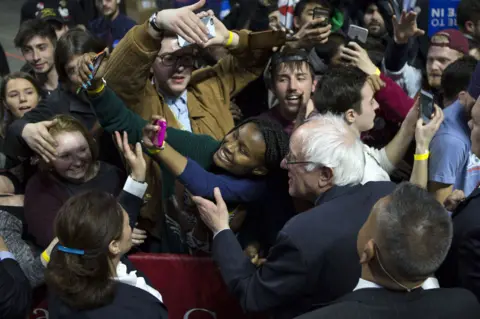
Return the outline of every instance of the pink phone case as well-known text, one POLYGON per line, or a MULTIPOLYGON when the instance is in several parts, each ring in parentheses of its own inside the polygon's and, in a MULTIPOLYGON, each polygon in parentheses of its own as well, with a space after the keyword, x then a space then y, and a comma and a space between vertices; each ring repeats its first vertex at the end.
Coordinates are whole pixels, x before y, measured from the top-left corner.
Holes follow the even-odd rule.
POLYGON ((163 148, 164 144, 165 135, 166 131, 167 125, 166 121, 158 120, 157 119, 154 125, 160 126, 160 129, 155 136, 154 136, 152 141, 155 146, 159 148, 163 148))

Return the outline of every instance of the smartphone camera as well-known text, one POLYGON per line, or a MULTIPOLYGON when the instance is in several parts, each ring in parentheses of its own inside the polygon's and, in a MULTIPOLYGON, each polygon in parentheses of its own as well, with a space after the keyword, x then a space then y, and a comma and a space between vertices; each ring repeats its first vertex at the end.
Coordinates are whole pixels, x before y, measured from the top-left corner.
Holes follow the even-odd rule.
POLYGON ((434 113, 434 102, 433 95, 423 90, 420 93, 420 102, 419 100, 420 108, 420 116, 422 117, 423 121, 425 124, 429 122, 430 122, 431 118, 434 113))
POLYGON ((315 7, 313 13, 313 20, 323 18, 325 19, 320 23, 313 26, 313 28, 324 27, 328 26, 330 23, 330 16, 329 18, 330 13, 329 11, 320 7, 315 7))

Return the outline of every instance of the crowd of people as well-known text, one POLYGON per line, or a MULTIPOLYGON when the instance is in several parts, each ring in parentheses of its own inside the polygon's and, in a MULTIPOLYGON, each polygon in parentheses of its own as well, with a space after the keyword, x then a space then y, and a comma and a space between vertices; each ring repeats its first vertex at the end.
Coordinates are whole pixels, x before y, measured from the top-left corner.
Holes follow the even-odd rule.
POLYGON ((135 252, 181 254, 213 257, 225 284, 246 313, 266 313, 274 318, 480 318, 480 310, 480 126, 480 4, 475 0, 461 0, 457 9, 458 29, 444 29, 428 37, 418 24, 419 7, 402 10, 403 2, 382 0, 298 0, 290 27, 279 4, 261 0, 248 10, 250 3, 238 2, 223 20, 204 8, 205 0, 176 8, 160 8, 146 21, 134 21, 120 11, 121 0, 28 0, 23 4, 19 29, 13 42, 26 60, 21 70, 10 70, 6 59, 0 59, 0 252, 0 318, 25 318, 31 309, 32 290, 47 287, 49 318, 168 318, 168 310, 161 293, 127 258, 135 252), (159 121, 167 122, 164 144, 154 143, 161 129, 159 121), (367 39, 352 38, 351 26, 369 33, 367 39))

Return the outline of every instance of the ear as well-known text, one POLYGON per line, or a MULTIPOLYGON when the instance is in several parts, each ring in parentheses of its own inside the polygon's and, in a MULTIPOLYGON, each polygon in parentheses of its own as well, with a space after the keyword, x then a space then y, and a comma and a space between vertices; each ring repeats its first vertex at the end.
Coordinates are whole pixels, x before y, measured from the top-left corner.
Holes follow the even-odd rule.
POLYGON ((333 180, 334 174, 332 169, 327 167, 322 167, 318 169, 322 170, 318 181, 318 186, 321 188, 323 188, 328 185, 332 184, 333 180))
POLYGON ((357 113, 352 109, 348 109, 344 114, 345 114, 345 119, 349 125, 354 123, 356 121, 356 117, 357 113))
POLYGON ((312 87, 312 93, 314 93, 318 83, 318 81, 315 77, 315 75, 313 80, 312 87))
POLYGON ((475 24, 471 21, 466 21, 464 27, 466 32, 470 34, 473 34, 475 31, 475 24))
POLYGON ((299 19, 298 17, 294 17, 293 21, 293 25, 296 31, 297 30, 300 28, 299 25, 299 19))
POLYGON ((268 169, 266 167, 262 166, 263 167, 258 167, 254 169, 253 168, 252 174, 256 176, 264 176, 268 173, 268 169))
POLYGON ((111 254, 115 256, 119 255, 121 252, 120 245, 119 247, 119 242, 115 240, 112 240, 109 245, 109 250, 110 254, 111 254))
POLYGON ((362 252, 360 256, 360 264, 366 264, 370 262, 375 256, 375 243, 373 239, 370 239, 365 245, 362 252))

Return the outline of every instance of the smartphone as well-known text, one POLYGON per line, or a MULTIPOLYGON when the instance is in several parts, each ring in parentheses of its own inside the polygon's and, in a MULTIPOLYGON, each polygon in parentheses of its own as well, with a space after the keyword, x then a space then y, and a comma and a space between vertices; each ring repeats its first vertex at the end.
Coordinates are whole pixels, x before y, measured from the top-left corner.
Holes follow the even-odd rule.
POLYGON ((430 121, 435 109, 434 106, 434 100, 433 95, 423 90, 421 90, 419 100, 420 98, 419 104, 420 110, 419 114, 423 120, 426 125, 429 121, 430 121))
MULTIPOLYGON (((107 55, 107 51, 103 51, 97 54, 92 62, 93 66, 92 76, 95 78, 97 72, 103 60, 106 56, 107 55)), ((83 87, 81 86, 77 89, 76 93, 79 94, 83 89, 83 87)))
MULTIPOLYGON (((215 37, 216 35, 215 29, 214 22, 213 18, 210 16, 208 16, 201 19, 202 23, 207 27, 208 31, 208 38, 210 39, 215 37)), ((178 36, 178 43, 181 48, 182 48, 191 44, 180 36, 178 36)))
POLYGON ((164 143, 167 125, 166 121, 159 120, 155 120, 153 124, 160 127, 160 129, 155 135, 152 139, 152 143, 158 148, 162 148, 164 147, 164 143))
POLYGON ((358 25, 351 25, 349 26, 348 35, 349 38, 353 41, 357 42, 366 43, 368 36, 368 29, 357 26, 358 25))
POLYGON ((325 27, 329 25, 330 23, 330 16, 329 18, 330 13, 329 10, 324 9, 320 7, 315 7, 313 13, 313 17, 314 21, 316 19, 325 18, 324 21, 319 24, 313 26, 312 28, 325 27))

